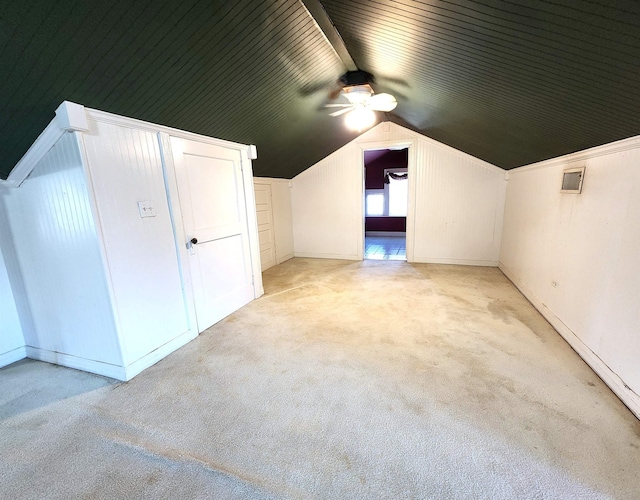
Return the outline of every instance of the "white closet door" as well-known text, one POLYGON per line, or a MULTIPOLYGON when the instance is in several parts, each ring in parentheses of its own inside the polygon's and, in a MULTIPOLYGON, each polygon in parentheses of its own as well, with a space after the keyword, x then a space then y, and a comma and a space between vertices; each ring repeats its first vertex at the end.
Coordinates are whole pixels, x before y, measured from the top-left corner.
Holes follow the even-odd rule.
POLYGON ((271 186, 267 184, 254 183, 255 192, 258 232, 260 249, 261 269, 263 271, 276 265, 276 249, 275 244, 273 215, 271 186))
POLYGON ((240 151, 175 137, 171 137, 171 145, 175 166, 179 197, 186 239, 184 243, 189 249, 189 261, 198 329, 201 332, 252 300, 254 295, 247 217, 240 151))

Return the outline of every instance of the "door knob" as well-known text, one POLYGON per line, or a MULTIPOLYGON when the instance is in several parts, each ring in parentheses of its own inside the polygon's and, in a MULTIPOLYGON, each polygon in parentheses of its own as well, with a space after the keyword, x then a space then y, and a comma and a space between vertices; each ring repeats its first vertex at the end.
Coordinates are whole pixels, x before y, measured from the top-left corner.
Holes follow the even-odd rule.
POLYGON ((190 242, 195 245, 196 244, 198 243, 197 237, 196 239, 195 237, 191 239, 190 242))

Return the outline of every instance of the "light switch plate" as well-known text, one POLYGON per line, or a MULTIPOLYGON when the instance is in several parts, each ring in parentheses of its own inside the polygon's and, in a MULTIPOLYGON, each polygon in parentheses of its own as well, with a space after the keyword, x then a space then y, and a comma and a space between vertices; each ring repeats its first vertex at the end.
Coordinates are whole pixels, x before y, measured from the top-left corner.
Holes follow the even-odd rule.
POLYGON ((138 205, 140 216, 141 218, 150 217, 156 217, 156 210, 153 201, 138 201, 138 205))

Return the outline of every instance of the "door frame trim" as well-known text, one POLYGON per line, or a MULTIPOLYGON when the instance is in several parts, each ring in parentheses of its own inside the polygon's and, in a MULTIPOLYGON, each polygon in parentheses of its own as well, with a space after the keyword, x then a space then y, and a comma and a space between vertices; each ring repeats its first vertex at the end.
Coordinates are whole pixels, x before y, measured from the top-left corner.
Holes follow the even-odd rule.
POLYGON ((366 195, 364 173, 365 167, 364 152, 368 150, 393 149, 408 148, 408 153, 407 169, 408 175, 408 192, 406 226, 406 262, 414 262, 415 221, 416 199, 416 178, 417 174, 416 161, 416 139, 400 139, 398 140, 384 140, 359 143, 360 152, 359 159, 362 178, 362 190, 360 194, 363 208, 361 225, 362 225, 361 245, 359 253, 359 260, 364 260, 365 217, 366 217, 365 199, 366 195))
POLYGON ((186 241, 186 232, 184 228, 182 212, 179 200, 178 187, 170 139, 171 135, 165 132, 158 132, 157 136, 160 147, 165 185, 177 256, 183 295, 184 305, 188 318, 190 329, 197 334, 198 327, 193 290, 188 251, 183 243, 186 241))

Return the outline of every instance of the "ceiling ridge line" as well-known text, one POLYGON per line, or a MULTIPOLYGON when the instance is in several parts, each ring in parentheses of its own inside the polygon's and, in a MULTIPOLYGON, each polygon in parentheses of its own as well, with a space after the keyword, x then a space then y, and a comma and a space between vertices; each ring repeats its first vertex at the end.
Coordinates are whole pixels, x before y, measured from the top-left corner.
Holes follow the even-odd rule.
POLYGON ((323 6, 319 0, 300 0, 300 2, 308 13, 328 42, 345 66, 350 71, 356 71, 358 67, 348 50, 340 33, 323 6))

